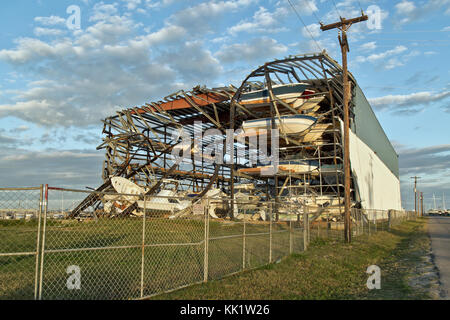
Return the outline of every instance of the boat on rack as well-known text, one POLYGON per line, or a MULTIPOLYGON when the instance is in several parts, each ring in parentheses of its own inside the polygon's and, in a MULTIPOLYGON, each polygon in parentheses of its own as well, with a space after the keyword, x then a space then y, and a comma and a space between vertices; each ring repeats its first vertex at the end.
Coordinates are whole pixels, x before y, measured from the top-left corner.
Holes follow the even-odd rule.
MULTIPOLYGON (((303 132, 317 122, 317 118, 311 116, 303 115, 285 115, 287 116, 276 117, 275 122, 277 127, 281 133, 290 134, 297 134, 303 132)), ((242 129, 246 134, 254 132, 270 130, 272 127, 272 118, 263 118, 261 119, 256 119, 244 121, 242 125, 242 129)))
MULTIPOLYGON (((278 165, 278 172, 285 173, 294 173, 298 174, 309 173, 317 169, 318 167, 318 161, 300 160, 288 160, 286 161, 280 161, 278 165)), ((260 166, 252 168, 244 168, 238 169, 238 173, 241 173, 249 175, 260 175, 265 173, 263 172, 273 172, 274 166, 272 165, 267 165, 263 166, 260 166)))
MULTIPOLYGON (((307 83, 290 83, 288 84, 280 84, 272 86, 272 92, 276 99, 280 100, 291 105, 291 107, 296 108, 300 106, 316 92, 307 88, 311 86, 307 83)), ((270 103, 269 90, 266 88, 262 89, 248 92, 242 94, 239 102, 243 105, 249 107, 253 106, 266 105, 270 103)))
POLYGON ((279 170, 283 171, 287 171, 293 173, 308 173, 314 170, 318 169, 319 165, 318 161, 300 160, 288 160, 286 161, 280 161, 279 166, 279 170))

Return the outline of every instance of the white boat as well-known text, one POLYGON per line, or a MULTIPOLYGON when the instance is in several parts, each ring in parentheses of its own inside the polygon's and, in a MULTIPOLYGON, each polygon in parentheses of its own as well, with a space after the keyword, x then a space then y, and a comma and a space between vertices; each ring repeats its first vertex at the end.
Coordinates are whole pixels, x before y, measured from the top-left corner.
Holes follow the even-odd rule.
MULTIPOLYGON (((177 192, 173 190, 162 189, 156 196, 149 197, 147 201, 139 200, 139 195, 143 195, 147 191, 146 188, 141 187, 126 178, 120 177, 111 177, 111 183, 118 195, 106 195, 103 197, 104 203, 104 208, 105 212, 110 213, 113 207, 120 213, 134 203, 137 202, 138 207, 150 211, 155 211, 164 213, 172 213, 186 208, 192 203, 188 200, 184 200, 177 197, 177 192), (124 194, 131 194, 129 195, 122 195, 124 194)), ((137 215, 142 215, 135 210, 133 213, 137 215)))
MULTIPOLYGON (((300 133, 304 131, 313 125, 317 120, 317 118, 311 116, 303 115, 291 115, 287 116, 281 116, 280 119, 277 116, 275 119, 276 126, 282 133, 289 134, 296 134, 300 133)), ((256 132, 262 130, 270 130, 272 127, 272 118, 263 118, 261 119, 256 119, 252 120, 244 121, 242 125, 243 131, 246 133, 256 132)))
MULTIPOLYGON (((139 195, 144 193, 145 192, 144 188, 141 187, 129 180, 125 178, 121 177, 112 177, 111 179, 111 183, 116 192, 120 194, 134 194, 139 195)), ((130 196, 134 199, 136 197, 130 196)))
POLYGON ((316 161, 294 160, 286 161, 280 161, 279 166, 279 170, 284 171, 286 171, 294 173, 308 173, 314 170, 318 169, 318 162, 316 161))
MULTIPOLYGON (((138 199, 149 189, 141 187, 127 179, 122 177, 113 177, 111 180, 112 185, 118 194, 116 195, 106 195, 103 197, 104 209, 106 213, 111 213, 114 207, 116 212, 120 213, 133 204, 137 203, 138 208, 143 209, 147 212, 164 213, 171 214, 170 218, 174 218, 178 217, 178 213, 183 214, 191 212, 190 210, 185 210, 193 205, 192 200, 181 197, 184 193, 180 194, 177 189, 178 182, 170 179, 163 180, 163 187, 161 191, 154 196, 148 196, 146 201, 138 199), (167 184, 175 184, 176 187, 172 189, 167 188, 167 184)), ((213 188, 205 194, 204 199, 199 199, 204 202, 206 198, 210 199, 208 204, 208 214, 213 218, 218 218, 217 213, 228 210, 226 201, 220 200, 226 196, 220 189, 213 188)), ((143 210, 134 210, 133 214, 139 216, 143 216, 143 210)))
MULTIPOLYGON (((302 105, 311 95, 315 93, 313 90, 307 89, 310 85, 306 83, 291 83, 287 84, 280 84, 272 86, 272 92, 276 100, 280 100, 291 105, 291 107, 296 108, 302 105)), ((256 90, 248 92, 242 94, 240 98, 240 103, 247 106, 266 105, 270 103, 270 99, 268 89, 264 88, 265 89, 256 90)))

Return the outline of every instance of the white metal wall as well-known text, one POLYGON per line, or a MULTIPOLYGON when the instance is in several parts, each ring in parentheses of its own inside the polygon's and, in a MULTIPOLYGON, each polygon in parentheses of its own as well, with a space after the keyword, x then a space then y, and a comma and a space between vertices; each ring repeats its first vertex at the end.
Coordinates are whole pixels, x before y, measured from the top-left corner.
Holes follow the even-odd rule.
MULTIPOLYGON (((400 188, 400 181, 379 158, 376 153, 352 132, 350 130, 350 159, 352 174, 357 184, 357 188, 362 202, 361 204, 363 209, 374 209, 387 210, 391 209, 398 210, 402 210, 400 188)), ((341 120, 341 128, 343 128, 343 124, 341 120)))

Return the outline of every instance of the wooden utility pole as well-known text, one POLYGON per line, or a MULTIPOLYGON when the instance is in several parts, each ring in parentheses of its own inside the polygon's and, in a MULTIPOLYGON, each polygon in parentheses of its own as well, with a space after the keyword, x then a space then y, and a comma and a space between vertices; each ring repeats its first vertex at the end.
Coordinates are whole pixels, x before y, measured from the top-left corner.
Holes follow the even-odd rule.
POLYGON ((415 176, 409 178, 414 179, 414 190, 415 206, 415 212, 417 216, 418 214, 417 201, 418 197, 417 188, 417 180, 421 177, 415 176))
POLYGON ((346 242, 351 243, 351 223, 350 212, 351 208, 350 189, 350 170, 349 147, 349 102, 350 90, 348 78, 347 56, 347 52, 349 52, 349 47, 346 32, 352 24, 368 20, 368 16, 362 12, 361 16, 356 18, 348 19, 340 17, 341 22, 338 22, 326 25, 321 24, 321 30, 324 31, 336 28, 339 29, 342 36, 339 33, 338 38, 341 47, 343 75, 344 99, 344 175, 344 186, 345 190, 344 195, 345 216, 344 221, 344 230, 346 242))

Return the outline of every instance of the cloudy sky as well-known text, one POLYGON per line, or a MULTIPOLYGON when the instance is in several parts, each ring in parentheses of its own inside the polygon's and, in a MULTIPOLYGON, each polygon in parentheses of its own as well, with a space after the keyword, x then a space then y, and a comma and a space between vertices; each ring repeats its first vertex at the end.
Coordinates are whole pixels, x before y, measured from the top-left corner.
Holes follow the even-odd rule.
POLYGON ((350 33, 350 68, 372 105, 382 125, 400 156, 403 205, 409 209, 413 201, 410 175, 421 175, 420 188, 424 191, 426 204, 431 203, 433 191, 439 200, 446 191, 450 208, 450 16, 450 0, 408 1, 290 0, 297 11, 298 17, 287 0, 224 0, 220 1, 142 0, 17 0, 1 1, 0 8, 0 169, 0 186, 31 186, 46 183, 56 186, 84 188, 99 186, 103 153, 94 149, 101 141, 102 119, 120 109, 156 100, 180 89, 188 89, 200 83, 211 87, 239 83, 247 73, 267 60, 326 49, 331 56, 340 61, 336 30, 321 33, 318 22, 332 23, 341 15, 348 18, 359 14, 361 8, 375 17, 370 22, 353 26, 350 33), (67 9, 77 5, 80 9, 80 29, 72 28, 76 20, 69 17, 75 12, 67 9))

